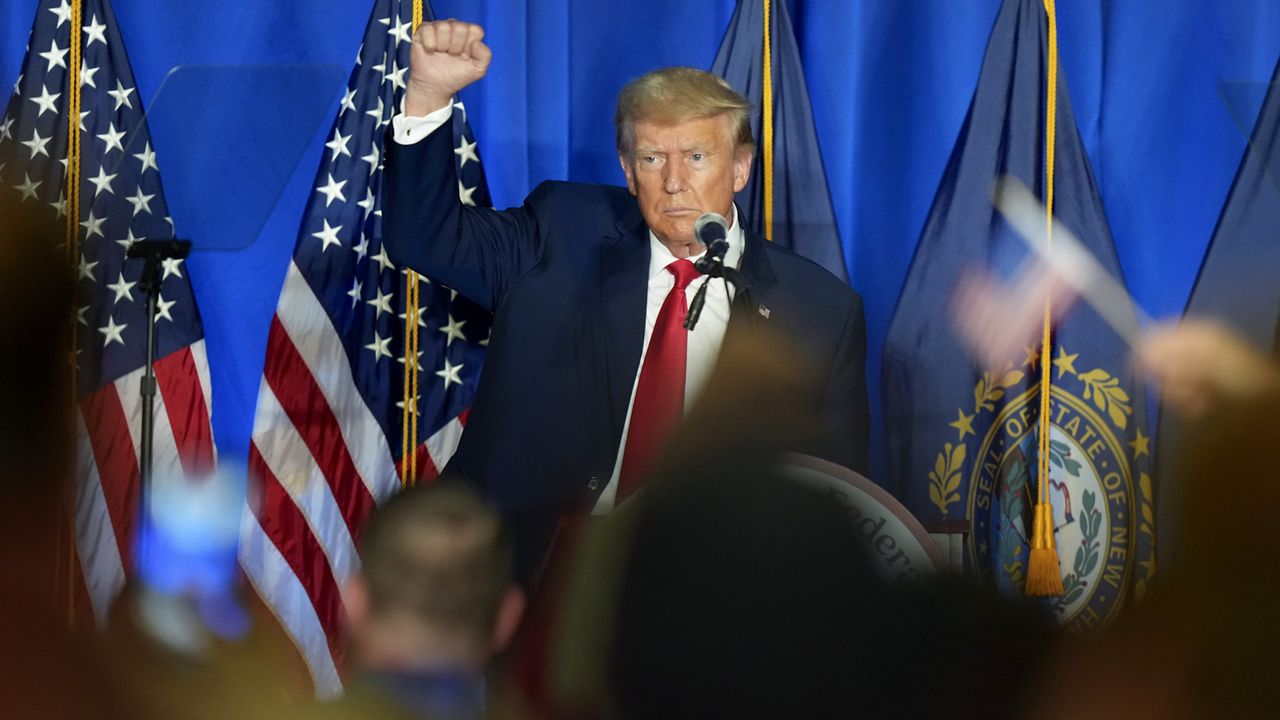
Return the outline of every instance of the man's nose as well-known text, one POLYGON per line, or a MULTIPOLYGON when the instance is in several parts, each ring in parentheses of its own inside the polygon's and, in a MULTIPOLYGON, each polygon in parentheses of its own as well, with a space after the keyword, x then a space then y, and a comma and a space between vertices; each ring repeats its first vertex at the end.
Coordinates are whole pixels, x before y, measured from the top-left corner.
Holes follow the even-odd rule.
POLYGON ((687 179, 685 175, 685 169, 678 163, 667 163, 663 169, 663 182, 665 191, 672 194, 679 193, 687 188, 687 179))

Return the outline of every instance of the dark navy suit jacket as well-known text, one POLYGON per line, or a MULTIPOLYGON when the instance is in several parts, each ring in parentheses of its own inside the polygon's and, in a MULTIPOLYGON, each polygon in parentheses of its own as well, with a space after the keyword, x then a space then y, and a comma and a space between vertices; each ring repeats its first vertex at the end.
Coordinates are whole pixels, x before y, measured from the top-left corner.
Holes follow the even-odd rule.
MULTIPOLYGON (((642 350, 650 255, 648 231, 633 196, 623 187, 556 182, 542 182, 519 207, 501 211, 465 206, 459 201, 451 133, 440 131, 411 146, 388 141, 385 162, 384 243, 393 260, 453 289, 494 313, 490 345, 467 427, 446 472, 459 474, 499 507, 515 538, 518 569, 524 577, 539 562, 559 514, 571 507, 589 507, 611 476, 642 350)), ((768 309, 769 323, 825 364, 825 390, 817 408, 831 434, 828 458, 865 473, 868 429, 864 368, 865 328, 861 300, 851 288, 817 265, 748 232, 740 270, 750 285, 750 302, 768 309)), ((732 312, 729 332, 747 316, 761 317, 740 292, 732 312)))

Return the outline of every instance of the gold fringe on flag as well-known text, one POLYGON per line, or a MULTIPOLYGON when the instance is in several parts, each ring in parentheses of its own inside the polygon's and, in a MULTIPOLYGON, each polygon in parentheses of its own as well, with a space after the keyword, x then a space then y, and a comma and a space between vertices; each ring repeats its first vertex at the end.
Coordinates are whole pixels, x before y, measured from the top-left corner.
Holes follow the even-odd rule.
MULTIPOLYGON (((1051 378, 1050 374, 1051 342, 1051 303, 1046 298, 1042 331, 1038 464, 1039 478, 1037 501, 1034 507, 1033 535, 1025 591, 1028 596, 1060 596, 1064 592, 1054 534, 1052 506, 1050 500, 1049 456, 1051 378)), ((1058 64, 1055 0, 1044 0, 1048 26, 1048 40, 1045 151, 1046 175, 1046 208, 1047 242, 1052 243, 1054 191, 1054 170, 1056 127, 1056 99, 1058 64)))

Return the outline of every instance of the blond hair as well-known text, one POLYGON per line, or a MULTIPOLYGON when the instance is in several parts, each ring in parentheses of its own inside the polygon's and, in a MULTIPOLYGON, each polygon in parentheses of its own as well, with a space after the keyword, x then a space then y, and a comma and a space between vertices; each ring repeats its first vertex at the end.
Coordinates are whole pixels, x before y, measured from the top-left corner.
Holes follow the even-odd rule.
POLYGON ((627 83, 619 93, 615 117, 616 144, 620 155, 627 156, 633 151, 635 121, 647 121, 665 125, 674 125, 690 120, 726 115, 733 133, 735 145, 752 147, 756 144, 751 131, 750 116, 752 108, 749 100, 737 92, 723 79, 711 73, 689 67, 667 67, 650 72, 627 83))

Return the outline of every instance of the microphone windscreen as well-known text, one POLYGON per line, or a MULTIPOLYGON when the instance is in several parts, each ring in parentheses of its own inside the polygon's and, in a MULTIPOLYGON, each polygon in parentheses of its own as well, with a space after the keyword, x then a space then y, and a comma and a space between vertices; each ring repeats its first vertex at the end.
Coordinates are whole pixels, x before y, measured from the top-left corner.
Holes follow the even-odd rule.
POLYGON ((708 212, 701 215, 695 222, 694 228, 695 236, 701 244, 708 246, 718 240, 723 240, 727 238, 728 225, 724 217, 717 213, 708 212))

